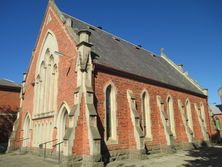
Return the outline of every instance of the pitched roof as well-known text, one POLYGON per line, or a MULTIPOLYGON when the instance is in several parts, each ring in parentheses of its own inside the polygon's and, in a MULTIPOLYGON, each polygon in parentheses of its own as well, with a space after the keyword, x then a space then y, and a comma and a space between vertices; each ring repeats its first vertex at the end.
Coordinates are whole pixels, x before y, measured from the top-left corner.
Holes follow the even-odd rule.
POLYGON ((22 87, 20 85, 12 81, 5 79, 0 79, 0 86, 7 87, 11 87, 18 88, 22 87))
POLYGON ((92 48, 92 52, 95 57, 94 63, 104 65, 122 71, 140 76, 148 79, 179 88, 202 95, 205 95, 200 87, 197 83, 192 82, 177 69, 168 62, 166 57, 165 59, 161 56, 157 56, 152 53, 129 42, 125 40, 119 38, 115 36, 96 27, 75 18, 65 13, 59 12, 62 16, 67 19, 68 18, 72 20, 72 29, 75 35, 78 31, 83 29, 87 29, 91 31, 90 41, 93 45, 92 48))
POLYGON ((220 107, 212 104, 209 104, 209 107, 212 113, 216 115, 218 114, 222 114, 222 110, 219 108, 220 107))
POLYGON ((220 105, 216 105, 216 107, 218 107, 222 112, 222 104, 220 105))

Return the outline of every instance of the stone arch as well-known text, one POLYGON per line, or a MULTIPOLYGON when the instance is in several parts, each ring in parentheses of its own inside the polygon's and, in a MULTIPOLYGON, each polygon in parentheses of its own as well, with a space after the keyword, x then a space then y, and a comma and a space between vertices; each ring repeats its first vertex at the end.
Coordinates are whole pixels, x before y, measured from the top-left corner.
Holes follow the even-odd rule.
POLYGON ((48 31, 45 36, 44 38, 44 42, 43 42, 40 50, 40 54, 38 58, 36 69, 37 72, 40 66, 40 61, 41 63, 44 59, 45 60, 46 53, 50 53, 55 54, 53 53, 59 51, 58 44, 56 37, 56 36, 53 32, 52 30, 48 30, 48 31))
POLYGON ((23 147, 28 147, 30 142, 29 143, 30 139, 30 135, 31 123, 31 119, 29 118, 31 118, 29 113, 27 113, 24 120, 23 129, 23 139, 26 139, 24 140, 23 141, 23 147))
POLYGON ((170 125, 169 124, 172 133, 173 133, 174 138, 176 138, 175 122, 174 109, 174 102, 172 96, 169 95, 166 100, 167 112, 169 117, 169 121, 170 125))
POLYGON ((34 113, 35 113, 34 117, 41 117, 40 113, 50 113, 55 111, 56 100, 57 90, 57 84, 58 74, 56 74, 57 70, 57 66, 59 57, 55 53, 59 52, 58 43, 55 35, 51 30, 47 30, 49 31, 45 34, 44 41, 41 46, 40 53, 37 60, 35 75, 35 79, 39 74, 41 78, 40 82, 36 81, 37 87, 36 85, 34 96, 34 113), (56 71, 54 67, 54 66, 56 65, 56 71))
MULTIPOLYGON (((51 54, 50 49, 48 47, 45 52, 44 59, 45 62, 49 62, 51 54)), ((47 63, 46 66, 48 65, 47 63)))
POLYGON ((49 58, 49 64, 52 65, 54 64, 54 56, 51 54, 49 58))
POLYGON ((60 108, 57 118, 57 138, 58 142, 64 141, 63 140, 65 134, 66 128, 70 127, 69 126, 69 120, 68 120, 69 118, 68 117, 70 110, 66 102, 63 102, 60 108))
POLYGON ((116 116, 117 108, 117 90, 114 84, 111 81, 107 83, 104 88, 104 100, 105 118, 104 122, 105 128, 105 134, 104 136, 106 141, 116 141, 117 139, 117 114, 116 116))
POLYGON ((143 126, 142 129, 143 129, 145 138, 149 138, 152 139, 151 124, 152 126, 151 118, 150 101, 150 97, 148 92, 147 90, 143 90, 141 94, 141 101, 142 117, 142 123, 143 121, 142 126, 143 126))

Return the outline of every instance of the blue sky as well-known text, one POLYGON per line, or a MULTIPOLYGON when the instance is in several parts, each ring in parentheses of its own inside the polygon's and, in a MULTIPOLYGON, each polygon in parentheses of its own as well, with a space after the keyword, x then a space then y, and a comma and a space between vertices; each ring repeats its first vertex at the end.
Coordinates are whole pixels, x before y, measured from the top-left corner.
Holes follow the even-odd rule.
MULTIPOLYGON (((202 86, 209 89, 209 103, 219 103, 219 98, 217 93, 217 89, 222 86, 222 1, 220 0, 121 0, 114 0, 110 1, 100 0, 56 0, 56 3, 61 10, 67 13, 96 26, 102 26, 103 29, 129 41, 136 44, 141 44, 144 48, 153 52, 159 55, 160 48, 164 48, 168 56, 177 64, 183 64, 185 69, 193 79, 198 81, 202 86)), ((21 83, 22 77, 22 73, 25 72, 28 66, 32 52, 40 27, 47 4, 47 0, 18 0, 1 0, 0 7, 0 18, 1 22, 0 31, 0 54, 1 58, 0 65, 0 78, 7 78, 21 83)))

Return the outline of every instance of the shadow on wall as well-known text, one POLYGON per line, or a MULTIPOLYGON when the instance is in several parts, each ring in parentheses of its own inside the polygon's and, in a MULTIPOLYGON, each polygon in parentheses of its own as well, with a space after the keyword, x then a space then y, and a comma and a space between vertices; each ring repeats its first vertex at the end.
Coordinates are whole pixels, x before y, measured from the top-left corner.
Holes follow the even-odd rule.
POLYGON ((222 146, 218 146, 220 147, 205 147, 192 150, 188 151, 186 155, 187 156, 191 157, 195 157, 197 159, 193 160, 184 160, 187 162, 181 166, 190 167, 196 166, 194 167, 221 167, 222 161, 222 146))
POLYGON ((13 126, 13 124, 16 119, 17 115, 17 111, 13 110, 12 110, 10 106, 4 106, 0 107, 0 153, 5 153, 6 149, 7 151, 8 140, 11 134, 13 126))
MULTIPOLYGON (((100 149, 101 153, 102 157, 101 156, 103 163, 104 161, 104 165, 108 164, 110 161, 110 154, 107 146, 104 140, 104 136, 105 130, 103 126, 102 121, 100 118, 99 114, 97 113, 98 114, 97 119, 97 125, 101 138, 101 151, 100 149)), ((98 100, 96 96, 95 95, 94 98, 94 102, 96 109, 97 112, 98 110, 97 111, 98 100)))

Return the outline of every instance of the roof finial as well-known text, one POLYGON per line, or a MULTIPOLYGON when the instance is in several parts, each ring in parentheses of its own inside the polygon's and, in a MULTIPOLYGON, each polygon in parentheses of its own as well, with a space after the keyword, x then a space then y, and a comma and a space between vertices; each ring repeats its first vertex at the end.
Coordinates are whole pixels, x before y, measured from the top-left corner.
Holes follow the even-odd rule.
POLYGON ((49 2, 54 3, 55 3, 55 0, 49 0, 49 2))
POLYGON ((162 56, 167 57, 166 52, 165 54, 164 48, 161 48, 160 51, 160 56, 162 56))

